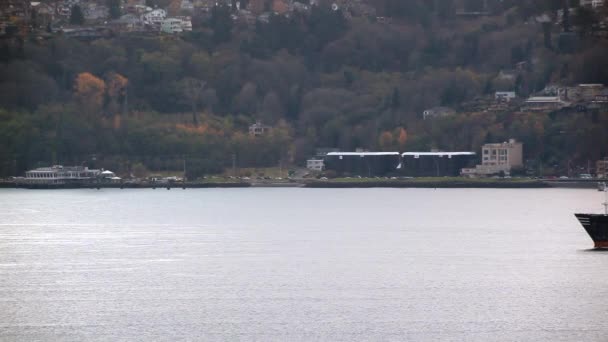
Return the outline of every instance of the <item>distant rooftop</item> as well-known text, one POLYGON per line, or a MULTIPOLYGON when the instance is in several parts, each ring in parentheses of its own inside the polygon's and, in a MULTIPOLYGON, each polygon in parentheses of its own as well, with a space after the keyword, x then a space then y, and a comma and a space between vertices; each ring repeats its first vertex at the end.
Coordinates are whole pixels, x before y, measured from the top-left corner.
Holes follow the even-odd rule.
POLYGON ((557 96, 534 96, 536 97, 531 97, 526 100, 527 103, 542 102, 561 102, 560 98, 557 96))
POLYGON ((473 152, 406 152, 401 154, 403 155, 401 156, 437 156, 441 157, 445 156, 452 157, 450 156, 469 155, 474 155, 477 153, 473 152))
POLYGON ((360 157, 369 156, 384 156, 393 155, 398 156, 400 152, 331 152, 326 155, 331 156, 362 156, 360 157))

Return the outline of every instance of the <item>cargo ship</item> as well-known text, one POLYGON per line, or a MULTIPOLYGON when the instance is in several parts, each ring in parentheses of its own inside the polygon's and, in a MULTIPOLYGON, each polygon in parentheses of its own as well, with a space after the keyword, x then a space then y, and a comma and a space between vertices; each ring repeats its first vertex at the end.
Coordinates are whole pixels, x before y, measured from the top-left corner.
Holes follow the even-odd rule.
POLYGON ((603 204, 604 208, 604 214, 592 214, 576 213, 575 215, 583 227, 594 242, 594 248, 608 248, 608 190, 604 185, 604 192, 606 195, 606 199, 603 204))

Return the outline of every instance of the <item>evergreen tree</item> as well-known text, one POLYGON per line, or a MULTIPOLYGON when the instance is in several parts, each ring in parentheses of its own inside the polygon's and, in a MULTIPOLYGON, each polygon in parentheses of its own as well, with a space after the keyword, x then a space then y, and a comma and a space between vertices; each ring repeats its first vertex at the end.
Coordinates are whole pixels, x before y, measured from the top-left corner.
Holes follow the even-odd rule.
POLYGON ((83 25, 84 23, 84 16, 81 9, 79 5, 74 5, 72 8, 70 16, 70 24, 75 25, 83 25))
POLYGON ((122 14, 122 12, 120 4, 121 0, 107 0, 107 5, 109 9, 109 14, 111 19, 115 19, 119 18, 122 14))
POLYGON ((233 21, 231 17, 230 8, 225 5, 217 5, 212 8, 210 23, 213 33, 213 40, 215 44, 218 44, 230 41, 232 35, 232 31, 233 21))

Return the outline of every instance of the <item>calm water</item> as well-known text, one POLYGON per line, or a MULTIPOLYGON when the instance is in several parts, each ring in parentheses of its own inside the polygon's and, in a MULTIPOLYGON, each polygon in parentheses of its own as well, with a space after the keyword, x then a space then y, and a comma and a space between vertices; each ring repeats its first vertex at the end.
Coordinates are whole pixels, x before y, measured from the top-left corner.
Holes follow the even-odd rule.
POLYGON ((601 212, 602 193, 591 190, 549 189, 545 190, 417 189, 288 189, 110 190, 42 191, 0 189, 0 341, 122 341, 129 340, 170 341, 181 340, 226 341, 606 341, 608 334, 608 253, 589 251, 592 243, 571 214, 576 211, 601 212))

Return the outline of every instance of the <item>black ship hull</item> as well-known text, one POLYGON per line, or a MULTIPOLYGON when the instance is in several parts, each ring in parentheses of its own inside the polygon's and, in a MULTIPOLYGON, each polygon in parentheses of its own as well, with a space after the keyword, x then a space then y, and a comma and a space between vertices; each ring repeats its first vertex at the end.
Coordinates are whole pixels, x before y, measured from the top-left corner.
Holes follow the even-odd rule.
POLYGON ((596 248, 608 248, 608 215, 598 214, 575 214, 575 215, 588 234, 594 242, 596 248))

